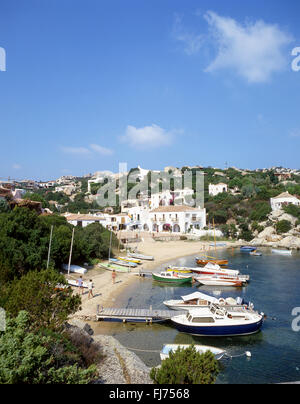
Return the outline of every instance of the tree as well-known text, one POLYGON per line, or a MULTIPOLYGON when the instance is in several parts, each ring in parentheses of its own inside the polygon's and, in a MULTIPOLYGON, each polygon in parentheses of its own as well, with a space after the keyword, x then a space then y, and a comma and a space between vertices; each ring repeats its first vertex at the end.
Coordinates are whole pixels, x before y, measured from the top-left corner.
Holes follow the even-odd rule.
POLYGON ((10 209, 8 204, 6 200, 7 199, 4 199, 0 198, 0 213, 4 213, 9 212, 10 209))
POLYGON ((170 352, 170 356, 162 362, 161 368, 152 368, 150 374, 151 379, 157 384, 214 384, 218 373, 219 373, 219 368, 218 363, 213 354, 209 351, 202 354, 196 351, 195 347, 193 345, 185 349, 179 348, 174 352, 170 352))
POLYGON ((23 276, 21 279, 16 279, 12 282, 3 286, 1 290, 1 295, 0 304, 11 316, 16 317, 21 309, 28 312, 31 323, 37 328, 44 327, 42 328, 60 329, 71 314, 75 313, 80 307, 81 299, 78 295, 74 295, 72 290, 63 276, 53 270, 44 270, 40 272, 32 271, 23 276))
POLYGON ((21 311, 15 319, 9 318, 7 320, 6 331, 0 334, 0 384, 85 384, 90 383, 97 375, 96 365, 93 365, 86 369, 81 368, 78 364, 79 357, 75 350, 70 346, 69 342, 67 346, 62 342, 62 339, 54 336, 47 336, 40 332, 34 332, 30 330, 31 321, 30 316, 26 311, 21 311), (71 348, 73 352, 70 353, 71 348))

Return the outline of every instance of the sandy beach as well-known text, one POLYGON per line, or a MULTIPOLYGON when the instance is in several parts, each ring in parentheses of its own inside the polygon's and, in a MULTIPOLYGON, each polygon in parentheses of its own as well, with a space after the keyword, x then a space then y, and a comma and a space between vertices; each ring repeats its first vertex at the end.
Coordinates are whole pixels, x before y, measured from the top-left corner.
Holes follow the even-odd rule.
MULTIPOLYGON (((92 279, 94 286, 93 293, 94 297, 89 299, 87 289, 85 289, 82 298, 82 305, 81 310, 76 313, 73 317, 85 320, 94 320, 96 314, 98 305, 104 307, 115 307, 118 298, 126 287, 136 280, 136 275, 132 274, 138 270, 147 271, 159 271, 164 269, 164 264, 170 261, 181 257, 193 255, 197 256, 204 252, 209 255, 213 255, 215 248, 210 246, 211 242, 185 240, 157 241, 150 237, 144 237, 138 245, 138 249, 142 254, 154 256, 154 261, 145 261, 130 273, 117 273, 115 283, 112 282, 112 272, 98 267, 89 270, 83 277, 84 282, 92 279)), ((228 243, 227 241, 226 246, 220 247, 216 247, 219 250, 225 248, 231 248, 236 246, 235 243, 228 243)), ((78 279, 78 275, 72 274, 71 279, 78 279)), ((79 293, 78 288, 74 287, 74 293, 79 293)), ((125 253, 120 252, 121 256, 125 253)))

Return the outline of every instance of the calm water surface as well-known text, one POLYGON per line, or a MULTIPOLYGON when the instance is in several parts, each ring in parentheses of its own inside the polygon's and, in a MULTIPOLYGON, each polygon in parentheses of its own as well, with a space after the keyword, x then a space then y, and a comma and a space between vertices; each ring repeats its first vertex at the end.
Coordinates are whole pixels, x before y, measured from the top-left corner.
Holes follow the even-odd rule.
MULTIPOLYGON (((124 347, 140 349, 134 352, 150 367, 160 364, 159 353, 146 351, 160 351, 164 343, 190 343, 210 345, 226 349, 233 356, 249 351, 253 354, 250 360, 244 356, 222 360, 222 370, 216 383, 274 383, 300 381, 300 333, 292 331, 292 322, 294 318, 291 313, 294 307, 300 307, 300 253, 295 253, 291 256, 273 255, 269 249, 261 249, 263 256, 257 257, 244 253, 228 250, 217 253, 220 258, 228 258, 230 263, 229 267, 250 275, 250 284, 244 288, 236 288, 197 286, 190 287, 182 286, 174 287, 160 284, 149 278, 137 278, 130 288, 120 297, 116 296, 117 307, 148 308, 166 309, 162 301, 177 298, 197 290, 213 295, 220 292, 223 297, 235 297, 240 296, 254 303, 255 309, 266 314, 267 318, 260 332, 252 336, 219 338, 196 337, 178 332, 170 323, 148 325, 142 324, 136 325, 100 322, 93 326, 96 333, 107 333, 117 338, 124 347)), ((179 259, 168 263, 178 266, 195 266, 194 256, 179 259)), ((156 270, 163 270, 162 266, 156 270)))

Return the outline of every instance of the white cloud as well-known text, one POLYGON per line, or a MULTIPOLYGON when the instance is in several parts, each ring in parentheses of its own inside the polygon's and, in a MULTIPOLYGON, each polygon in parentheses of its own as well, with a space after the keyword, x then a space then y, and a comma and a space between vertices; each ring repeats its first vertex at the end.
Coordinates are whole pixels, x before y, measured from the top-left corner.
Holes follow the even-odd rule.
MULTIPOLYGON (((176 15, 173 27, 173 37, 184 45, 184 50, 187 55, 193 55, 202 51, 203 57, 207 58, 208 52, 208 45, 213 45, 216 49, 217 53, 214 59, 205 70, 205 72, 212 72, 225 69, 232 70, 250 83, 259 83, 268 81, 274 73, 282 71, 288 67, 290 62, 289 57, 289 52, 285 52, 285 47, 292 42, 293 39, 291 35, 283 31, 278 25, 266 23, 262 20, 247 22, 243 24, 229 17, 223 17, 212 11, 209 11, 204 14, 204 19, 207 21, 209 29, 207 33, 201 34, 189 31, 183 27, 182 20, 182 16, 176 15)), ((201 12, 196 12, 198 17, 201 12)))
POLYGON ((22 168, 22 166, 18 164, 13 164, 12 168, 16 170, 18 170, 22 168))
POLYGON ((90 154, 90 150, 88 148, 82 147, 61 147, 62 151, 69 154, 73 154, 86 155, 90 154))
POLYGON ((96 144, 90 144, 89 147, 68 147, 70 146, 65 147, 61 147, 61 149, 64 153, 71 154, 75 154, 85 156, 83 155, 88 156, 93 154, 93 152, 95 152, 102 155, 111 155, 113 154, 113 150, 106 148, 96 144))
POLYGON ((290 132, 290 137, 295 138, 300 138, 300 129, 295 129, 290 132))
POLYGON ((128 143, 131 147, 142 148, 149 147, 154 148, 164 146, 170 144, 173 136, 173 132, 169 132, 155 124, 150 125, 152 126, 146 126, 141 128, 137 128, 133 126, 129 125, 127 126, 125 135, 120 139, 124 142, 128 143))
POLYGON ((198 52, 202 46, 204 41, 204 37, 205 36, 185 31, 187 30, 182 26, 182 17, 177 14, 175 16, 173 28, 173 37, 177 40, 183 44, 185 53, 190 56, 191 55, 198 53, 198 52))
POLYGON ((102 155, 111 155, 113 154, 113 150, 101 146, 96 144, 91 144, 90 147, 92 150, 102 155))
POLYGON ((216 44, 218 49, 217 55, 215 59, 208 67, 206 71, 211 72, 223 69, 232 69, 245 79, 250 83, 256 83, 268 81, 273 73, 284 70, 288 65, 289 61, 285 58, 284 51, 284 47, 292 41, 291 36, 283 31, 276 24, 268 24, 261 20, 243 25, 240 24, 232 18, 222 17, 211 11, 205 13, 205 18, 209 24, 212 37, 216 44))

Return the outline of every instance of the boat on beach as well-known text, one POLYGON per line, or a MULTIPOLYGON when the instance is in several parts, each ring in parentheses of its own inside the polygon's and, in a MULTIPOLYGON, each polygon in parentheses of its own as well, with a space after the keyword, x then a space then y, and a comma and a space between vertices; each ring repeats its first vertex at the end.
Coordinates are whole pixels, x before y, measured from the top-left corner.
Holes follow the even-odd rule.
POLYGON ((141 260, 128 257, 123 257, 119 256, 118 258, 117 256, 118 260, 126 261, 124 262, 129 262, 137 264, 141 264, 142 262, 141 260))
POLYGON ((246 304, 243 299, 239 297, 236 299, 229 297, 225 299, 221 297, 218 299, 212 296, 197 291, 191 294, 185 296, 181 296, 181 299, 175 300, 176 299, 165 301, 163 302, 165 306, 172 310, 177 310, 179 311, 184 310, 188 310, 199 307, 208 307, 212 303, 227 307, 240 307, 245 305, 248 307, 254 308, 251 303, 246 304))
POLYGON ((179 285, 188 283, 192 283, 194 280, 192 276, 185 276, 172 272, 166 271, 164 272, 156 273, 152 272, 152 278, 156 281, 174 284, 179 285))
POLYGON ((130 272, 130 267, 119 266, 115 264, 109 262, 107 263, 99 263, 98 266, 105 269, 112 271, 114 270, 116 272, 121 272, 125 273, 130 272))
POLYGON ((121 266, 123 266, 133 268, 137 267, 137 264, 136 263, 123 261, 115 258, 110 258, 110 260, 109 261, 116 265, 121 266))
MULTIPOLYGON (((181 349, 186 349, 190 347, 192 345, 184 344, 164 344, 161 351, 160 352, 160 356, 161 360, 164 360, 168 358, 171 352, 173 353, 180 348, 181 349)), ((216 360, 220 360, 226 353, 226 351, 222 349, 209 346, 199 345, 194 345, 195 348, 198 353, 202 354, 208 351, 212 352, 215 357, 216 360)))
POLYGON ((128 251, 127 255, 131 258, 133 258, 141 260, 152 260, 153 262, 154 258, 153 256, 149 256, 138 253, 134 252, 136 253, 129 253, 128 251))
POLYGON ((258 332, 262 326, 263 322, 263 315, 253 311, 250 311, 245 308, 240 308, 232 310, 225 310, 227 308, 212 304, 207 308, 201 308, 193 309, 186 313, 171 318, 172 322, 178 331, 198 336, 215 336, 213 337, 248 335, 258 332))

